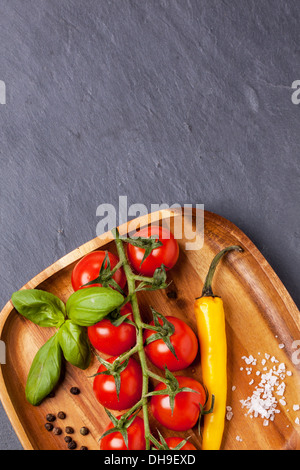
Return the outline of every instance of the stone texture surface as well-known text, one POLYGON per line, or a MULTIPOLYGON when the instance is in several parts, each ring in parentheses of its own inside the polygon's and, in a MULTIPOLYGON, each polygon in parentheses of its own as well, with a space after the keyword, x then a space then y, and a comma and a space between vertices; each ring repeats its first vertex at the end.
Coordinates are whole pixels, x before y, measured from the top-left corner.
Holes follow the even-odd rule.
MULTIPOLYGON (((127 195, 129 204, 141 202, 149 208, 152 203, 203 203, 207 209, 226 217, 239 226, 256 244, 271 264, 298 304, 300 299, 296 283, 299 272, 299 127, 300 107, 291 102, 291 84, 300 77, 299 62, 300 56, 299 1, 295 0, 184 0, 63 0, 2 0, 0 7, 0 79, 5 81, 7 89, 7 104, 0 106, 0 300, 2 308, 13 292, 42 270, 62 256, 95 236, 97 223, 96 210, 100 203, 118 204, 118 195, 127 195)), ((4 412, 1 408, 0 449, 22 449, 4 412)))

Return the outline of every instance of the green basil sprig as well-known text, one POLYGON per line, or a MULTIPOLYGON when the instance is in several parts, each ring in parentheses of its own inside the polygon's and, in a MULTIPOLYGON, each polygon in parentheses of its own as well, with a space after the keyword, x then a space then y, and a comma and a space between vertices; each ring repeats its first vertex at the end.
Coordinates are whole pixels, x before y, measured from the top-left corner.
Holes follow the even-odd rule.
POLYGON ((25 392, 27 400, 34 406, 39 405, 44 398, 52 391, 60 378, 62 361, 63 357, 71 364, 83 370, 89 366, 91 358, 91 351, 85 327, 94 325, 123 304, 124 298, 122 294, 109 287, 92 287, 80 290, 71 295, 66 305, 57 297, 50 293, 35 289, 21 290, 12 294, 12 303, 20 314, 39 326, 46 327, 55 327, 59 330, 38 351, 31 366, 27 380, 25 392))
POLYGON ((22 290, 15 292, 12 296, 12 301, 14 306, 19 313, 36 324, 43 327, 59 327, 65 322, 65 305, 59 298, 52 294, 45 291, 33 289, 26 290, 22 290))
POLYGON ((58 335, 57 333, 49 339, 38 351, 32 363, 27 380, 25 392, 27 400, 33 405, 35 406, 39 405, 44 398, 51 392, 59 380, 61 371, 62 353, 58 339, 58 335))
POLYGON ((89 287, 91 288, 81 289, 72 294, 69 298, 66 304, 66 309, 68 318, 78 325, 83 326, 91 326, 99 322, 111 312, 120 306, 124 301, 123 295, 116 290, 109 287, 89 287))

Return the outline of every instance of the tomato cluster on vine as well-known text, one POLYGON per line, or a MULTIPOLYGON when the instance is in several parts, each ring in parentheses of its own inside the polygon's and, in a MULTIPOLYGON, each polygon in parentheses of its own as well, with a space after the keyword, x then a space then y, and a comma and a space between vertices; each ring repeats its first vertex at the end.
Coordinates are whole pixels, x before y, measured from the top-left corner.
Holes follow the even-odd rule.
MULTIPOLYGON (((138 351, 137 332, 133 310, 129 299, 120 309, 94 325, 88 327, 88 335, 90 342, 96 351, 110 357, 106 359, 99 356, 100 365, 94 377, 93 388, 96 399, 106 408, 111 420, 101 440, 101 450, 145 450, 145 439, 144 420, 137 415, 135 408, 143 399, 143 370, 139 362, 131 356, 138 351), (108 410, 124 411, 133 408, 133 413, 128 412, 116 418, 108 410)), ((172 315, 164 316, 152 308, 153 321, 144 325, 142 338, 144 351, 149 361, 158 368, 165 371, 165 376, 147 396, 150 400, 150 407, 154 418, 166 428, 175 431, 186 431, 194 427, 198 422, 207 399, 204 387, 195 379, 183 376, 175 377, 172 372, 184 370, 194 362, 198 352, 198 339, 189 325, 182 320, 172 315)), ((142 286, 149 286, 152 282, 154 289, 164 287, 164 274, 175 266, 179 256, 179 246, 171 232, 163 227, 152 226, 140 230, 129 239, 124 240, 127 244, 126 256, 129 264, 142 286)), ((127 277, 124 267, 116 255, 110 252, 96 251, 83 257, 77 264, 72 273, 72 286, 75 291, 93 286, 108 286, 118 290, 125 295, 127 277)), ((158 447, 187 450, 196 449, 193 445, 180 438, 174 437, 165 439, 160 435, 159 441, 152 439, 158 447)), ((148 371, 150 376, 160 378, 148 371)))

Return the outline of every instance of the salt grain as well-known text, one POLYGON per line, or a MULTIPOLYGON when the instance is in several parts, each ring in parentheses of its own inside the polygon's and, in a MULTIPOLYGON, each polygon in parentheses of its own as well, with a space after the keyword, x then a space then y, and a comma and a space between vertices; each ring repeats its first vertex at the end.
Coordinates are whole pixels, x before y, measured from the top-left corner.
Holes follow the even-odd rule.
POLYGON ((277 395, 282 396, 283 396, 286 386, 284 382, 281 382, 283 383, 279 384, 276 390, 277 395))

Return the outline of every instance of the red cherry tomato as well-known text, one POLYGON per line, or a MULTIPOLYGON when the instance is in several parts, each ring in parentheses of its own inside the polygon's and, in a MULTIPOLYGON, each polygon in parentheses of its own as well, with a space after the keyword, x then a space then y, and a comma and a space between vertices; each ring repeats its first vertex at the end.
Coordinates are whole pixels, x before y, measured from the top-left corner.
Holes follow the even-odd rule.
MULTIPOLYGON (((165 439, 165 440, 169 448, 170 449, 172 450, 176 448, 181 442, 186 440, 178 437, 169 437, 165 439)), ((187 441, 187 443, 179 450, 197 450, 195 446, 187 441)))
MULTIPOLYGON (((115 380, 113 376, 104 374, 98 375, 94 378, 93 389, 96 397, 100 404, 111 410, 117 410, 119 411, 131 408, 135 404, 141 399, 142 391, 142 370, 140 365, 130 356, 127 367, 120 373, 121 384, 120 388, 119 399, 117 395, 115 380)), ((107 370, 105 366, 101 364, 97 372, 102 372, 107 370)), ((111 357, 106 361, 113 363, 118 357, 111 357)))
MULTIPOLYGON (((145 438, 144 423, 143 419, 138 416, 134 420, 132 424, 127 428, 128 438, 128 448, 127 448, 124 440, 121 433, 117 431, 110 434, 101 439, 100 450, 118 451, 129 450, 146 450, 146 445, 145 438)), ((111 422, 105 430, 106 431, 114 427, 111 422)))
MULTIPOLYGON (((105 318, 103 320, 92 326, 88 327, 88 336, 91 343, 97 350, 104 354, 112 356, 119 356, 134 346, 136 342, 136 328, 132 325, 125 322, 118 326, 114 326, 109 319, 105 318)), ((124 315, 130 314, 127 318, 133 322, 132 308, 128 302, 121 310, 119 314, 124 315)))
MULTIPOLYGON (((151 397, 151 408, 153 416, 157 419, 158 422, 167 428, 176 431, 187 431, 195 426, 200 416, 200 405, 204 406, 206 399, 206 394, 202 385, 194 379, 187 377, 176 377, 180 387, 187 387, 196 391, 194 392, 180 392, 175 396, 173 414, 171 409, 169 395, 156 395, 151 397)), ((166 389, 166 384, 160 383, 155 387, 155 391, 166 389)))
MULTIPOLYGON (((173 345, 177 358, 173 354, 163 339, 159 339, 149 344, 145 347, 145 351, 151 362, 159 368, 164 369, 165 365, 171 371, 176 371, 181 370, 189 366, 194 360, 198 351, 198 341, 196 336, 192 329, 183 321, 177 318, 170 316, 165 317, 175 328, 175 332, 170 337, 171 344, 173 345)), ((144 330, 144 342, 156 332, 152 330, 144 330)), ((149 325, 154 325, 153 320, 149 325)), ((162 322, 159 318, 159 321, 162 325, 162 322)))
MULTIPOLYGON (((76 291, 82 288, 85 288, 84 285, 91 281, 95 280, 99 275, 100 269, 104 260, 106 253, 105 251, 95 251, 84 256, 75 266, 72 273, 71 280, 74 291, 76 291)), ((123 268, 119 268, 113 276, 113 278, 120 287, 122 289, 126 286, 126 277, 123 268)), ((119 261, 117 257, 113 254, 108 252, 108 255, 112 269, 116 266, 119 261)), ((101 286, 100 282, 86 287, 101 286)), ((105 266, 107 267, 107 262, 105 266)))
POLYGON ((145 249, 128 244, 127 251, 128 258, 130 263, 136 272, 146 276, 153 276, 155 270, 163 264, 167 270, 172 268, 177 262, 179 254, 179 249, 178 244, 171 232, 165 228, 157 226, 152 226, 141 229, 132 236, 147 238, 151 236, 157 236, 157 239, 162 242, 162 246, 154 249, 146 259, 142 262, 145 253, 145 249))

